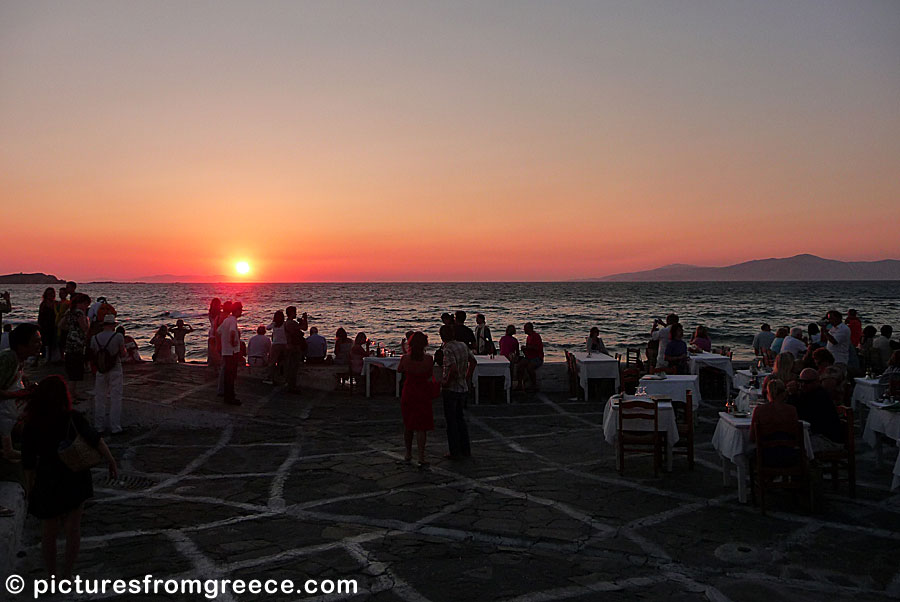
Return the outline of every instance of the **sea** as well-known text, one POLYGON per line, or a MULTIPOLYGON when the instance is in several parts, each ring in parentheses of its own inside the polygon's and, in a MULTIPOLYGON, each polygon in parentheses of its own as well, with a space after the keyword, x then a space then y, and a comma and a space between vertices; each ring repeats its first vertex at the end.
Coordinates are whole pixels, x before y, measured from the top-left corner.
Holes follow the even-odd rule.
MULTIPOLYGON (((857 309, 864 325, 890 324, 900 331, 900 281, 874 282, 712 282, 644 283, 598 282, 402 283, 227 283, 219 284, 81 283, 77 290, 93 297, 105 296, 118 312, 118 320, 139 343, 145 359, 153 352, 148 342, 160 325, 173 325, 179 317, 197 330, 186 338, 188 361, 205 361, 207 350, 207 310, 211 299, 240 300, 245 308, 240 323, 246 341, 258 325, 269 325, 275 311, 291 304, 308 313, 310 326, 316 326, 321 334, 332 341, 337 327, 343 327, 353 338, 359 331, 399 354, 401 337, 409 330, 425 332, 432 346, 439 344, 440 314, 463 309, 468 314, 467 325, 474 327, 476 313, 483 313, 496 341, 510 324, 515 326, 524 343, 523 325, 530 320, 543 339, 548 360, 563 360, 563 350, 581 348, 591 327, 597 326, 608 349, 617 352, 646 345, 653 320, 675 311, 690 334, 698 324, 707 326, 714 346, 731 346, 736 360, 752 358, 751 340, 763 321, 773 326, 803 326, 823 318, 828 309, 857 309)), ((47 285, 8 285, 0 287, 10 292, 13 310, 4 316, 4 323, 36 321, 41 295, 47 285)))

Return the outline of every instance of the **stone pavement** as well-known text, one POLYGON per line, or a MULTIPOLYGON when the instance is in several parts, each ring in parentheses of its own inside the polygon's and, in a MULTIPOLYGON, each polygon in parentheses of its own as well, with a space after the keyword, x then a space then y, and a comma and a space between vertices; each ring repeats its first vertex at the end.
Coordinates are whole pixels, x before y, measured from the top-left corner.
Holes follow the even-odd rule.
MULTIPOLYGON (((860 454, 858 499, 828 492, 823 513, 808 515, 790 496, 773 498, 769 516, 738 502, 735 487, 723 487, 718 458, 710 444, 717 408, 704 403, 701 412, 697 466, 690 473, 682 456, 676 457, 673 472, 653 479, 650 457, 632 460, 624 477, 615 472, 613 451, 602 438, 602 403, 573 402, 560 395, 514 394, 513 403, 469 406, 473 459, 454 463, 440 458, 446 447, 440 401, 435 402, 436 431, 429 437, 430 470, 404 464, 399 401, 386 394, 367 399, 361 394, 311 392, 297 397, 246 379, 238 382, 239 408, 226 407, 215 399, 215 382, 203 366, 130 366, 126 379, 126 433, 110 441, 123 473, 114 484, 95 468, 95 498, 86 507, 78 572, 85 578, 131 579, 148 573, 161 578, 356 579, 359 600, 511 600, 523 602, 608 599, 733 600, 882 600, 900 596, 900 497, 889 493, 890 467, 876 471, 872 452, 860 454)), ((29 518, 16 571, 28 580, 42 576, 38 522, 29 518)), ((225 594, 219 600, 317 600, 343 597, 225 594)), ((202 600, 204 596, 124 595, 109 600, 202 600)))

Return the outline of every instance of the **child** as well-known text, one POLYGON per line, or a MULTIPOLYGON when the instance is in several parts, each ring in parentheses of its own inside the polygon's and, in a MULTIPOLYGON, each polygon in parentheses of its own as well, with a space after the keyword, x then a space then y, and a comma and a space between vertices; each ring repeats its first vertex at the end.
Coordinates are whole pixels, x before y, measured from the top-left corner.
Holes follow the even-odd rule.
POLYGON ((169 334, 167 326, 163 325, 158 330, 154 337, 150 340, 150 344, 154 346, 155 351, 151 359, 156 363, 174 363, 172 352, 173 341, 169 334))
POLYGON ((401 344, 401 354, 404 355, 408 354, 410 351, 410 341, 414 333, 415 332, 410 330, 406 332, 404 339, 402 339, 401 344))
POLYGON ((178 319, 176 322, 176 326, 170 330, 175 340, 175 351, 177 362, 181 363, 185 363, 185 335, 193 331, 193 327, 189 325, 186 326, 182 319, 178 319))
POLYGON ((116 333, 121 334, 123 337, 125 344, 126 355, 123 361, 130 363, 137 363, 144 362, 140 354, 138 346, 134 338, 129 335, 127 335, 124 327, 120 326, 116 328, 116 333))

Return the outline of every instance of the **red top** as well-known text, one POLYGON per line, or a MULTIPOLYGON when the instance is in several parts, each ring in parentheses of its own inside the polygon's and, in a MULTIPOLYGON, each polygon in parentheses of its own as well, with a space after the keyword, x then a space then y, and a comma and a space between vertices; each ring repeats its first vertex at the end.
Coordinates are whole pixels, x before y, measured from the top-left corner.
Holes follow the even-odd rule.
POLYGON ((854 347, 859 346, 861 340, 862 334, 862 326, 861 322, 859 318, 847 318, 846 323, 850 330, 851 336, 851 342, 854 347))
POLYGON ((543 359, 544 357, 543 345, 541 337, 538 333, 534 332, 526 337, 526 345, 524 353, 527 359, 543 359))

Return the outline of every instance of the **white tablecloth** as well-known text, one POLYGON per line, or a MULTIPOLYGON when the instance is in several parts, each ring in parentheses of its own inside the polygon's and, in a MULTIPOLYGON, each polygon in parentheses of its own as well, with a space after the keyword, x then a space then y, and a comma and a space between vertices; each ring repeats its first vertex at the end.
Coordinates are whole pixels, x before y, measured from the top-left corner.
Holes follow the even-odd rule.
MULTIPOLYGON (((371 356, 363 358, 363 366, 362 373, 366 381, 366 397, 371 397, 370 374, 370 367, 374 364, 396 372, 399 363, 401 359, 401 356, 378 357, 371 356)), ((396 373, 396 379, 395 389, 396 397, 400 397, 400 389, 401 373, 396 373)))
MULTIPOLYGON (((738 418, 725 412, 719 412, 719 420, 712 441, 713 448, 717 451, 722 459, 723 482, 727 485, 729 469, 726 460, 730 461, 737 467, 738 479, 738 495, 741 502, 746 504, 746 485, 749 454, 755 449, 755 445, 750 440, 750 432, 751 418, 738 418)), ((814 455, 809 434, 809 424, 802 421, 804 428, 804 446, 808 457, 812 459, 814 455)))
MULTIPOLYGON (((658 432, 666 432, 667 462, 667 470, 671 471, 672 463, 672 448, 679 439, 678 428, 674 411, 671 403, 661 401, 658 405, 658 432)), ((603 431, 605 440, 611 445, 616 446, 618 428, 618 405, 612 403, 619 398, 613 396, 608 400, 603 419, 603 431)), ((622 426, 627 430, 651 430, 647 421, 626 421, 622 426)), ((636 400, 650 401, 649 397, 637 397, 628 395, 624 398, 628 401, 636 400)))
MULTIPOLYGON (((753 376, 751 370, 747 369, 735 371, 733 379, 733 386, 738 389, 749 386, 753 380, 753 376)), ((760 385, 761 385, 768 373, 764 373, 760 372, 758 376, 760 385)))
MULTIPOLYGON (((900 412, 894 412, 881 409, 879 402, 873 402, 869 404, 871 408, 866 423, 863 435, 863 440, 872 447, 878 446, 880 442, 878 435, 895 440, 900 449, 900 412)), ((900 488, 900 450, 893 469, 892 490, 900 488)), ((878 447, 879 452, 880 456, 880 447, 878 447)))
POLYGON ((479 403, 479 377, 484 376, 504 376, 504 387, 506 394, 507 403, 510 403, 511 376, 509 360, 504 356, 498 355, 492 359, 488 356, 480 355, 476 355, 477 365, 473 373, 473 381, 475 392, 475 404, 479 403))
POLYGON ((882 394, 887 385, 880 385, 878 378, 871 379, 863 378, 854 378, 855 384, 851 399, 851 406, 855 412, 860 404, 868 405, 872 402, 880 400, 882 394))
POLYGON ((705 366, 721 370, 727 375, 726 384, 729 391, 731 389, 734 372, 731 359, 726 356, 705 352, 698 354, 691 354, 689 361, 690 374, 699 374, 700 367, 705 366))
POLYGON ((645 387, 648 395, 664 395, 678 401, 685 401, 687 389, 692 391, 693 404, 692 404, 694 411, 698 408, 701 398, 699 386, 699 377, 696 375, 665 375, 665 379, 660 380, 652 377, 642 377, 639 385, 645 387))
POLYGON ((580 387, 584 390, 585 397, 585 401, 589 401, 589 389, 588 385, 589 379, 614 379, 615 383, 615 390, 618 391, 620 385, 618 361, 614 358, 608 355, 598 352, 593 352, 589 358, 586 352, 574 352, 572 354, 575 358, 579 376, 580 387))

